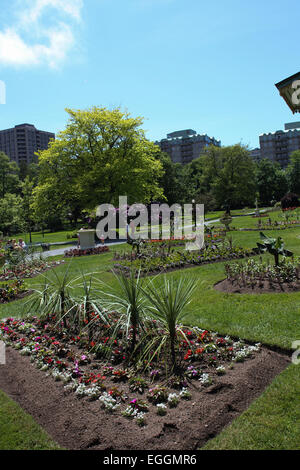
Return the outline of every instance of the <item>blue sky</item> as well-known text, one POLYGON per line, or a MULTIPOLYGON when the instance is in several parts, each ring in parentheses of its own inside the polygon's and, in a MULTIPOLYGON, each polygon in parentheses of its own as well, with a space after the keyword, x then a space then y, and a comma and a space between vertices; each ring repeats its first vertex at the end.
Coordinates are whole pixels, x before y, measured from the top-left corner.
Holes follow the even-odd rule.
POLYGON ((300 120, 300 116, 292 114, 275 87, 275 83, 299 71, 299 32, 300 0, 287 0, 283 3, 277 0, 212 0, 208 2, 200 0, 0 0, 0 79, 6 83, 6 105, 0 105, 0 130, 25 122, 32 123, 41 129, 56 132, 64 128, 67 121, 66 107, 81 109, 95 105, 109 107, 122 106, 134 116, 145 116, 144 128, 149 139, 161 139, 169 132, 189 128, 221 139, 223 146, 241 142, 256 148, 259 134, 283 128, 284 123, 300 120))

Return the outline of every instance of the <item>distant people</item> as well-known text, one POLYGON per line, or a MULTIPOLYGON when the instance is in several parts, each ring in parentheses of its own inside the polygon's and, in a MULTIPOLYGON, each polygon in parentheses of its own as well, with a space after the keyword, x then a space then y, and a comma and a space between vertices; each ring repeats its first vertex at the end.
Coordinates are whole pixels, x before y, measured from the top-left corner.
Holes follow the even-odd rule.
POLYGON ((8 240, 5 246, 6 251, 7 250, 11 250, 12 252, 13 248, 12 240, 8 240))
POLYGON ((20 245, 17 243, 15 239, 12 240, 13 250, 20 250, 22 249, 20 245))
POLYGON ((20 249, 24 249, 26 248, 26 244, 23 239, 20 238, 18 242, 18 245, 22 248, 20 249))

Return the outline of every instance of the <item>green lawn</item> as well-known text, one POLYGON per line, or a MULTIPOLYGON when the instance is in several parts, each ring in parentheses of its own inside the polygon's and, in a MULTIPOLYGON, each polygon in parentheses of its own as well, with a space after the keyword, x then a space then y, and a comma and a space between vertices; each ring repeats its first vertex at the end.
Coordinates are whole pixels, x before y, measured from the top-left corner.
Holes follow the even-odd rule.
MULTIPOLYGON (((258 228, 258 223, 260 219, 263 225, 268 223, 268 219, 270 218, 274 224, 275 221, 282 223, 286 220, 282 212, 283 211, 277 211, 275 212, 270 212, 267 217, 263 217, 259 218, 251 216, 245 216, 239 217, 235 216, 233 212, 232 213, 233 218, 232 222, 230 226, 231 230, 233 228, 241 229, 239 228, 258 228)), ((223 225, 218 222, 213 225, 216 226, 221 226, 223 225)), ((299 222, 300 224, 300 219, 299 222)))
MULTIPOLYGON (((59 243, 64 242, 77 241, 76 239, 66 238, 77 232, 77 229, 73 228, 75 229, 71 229, 55 232, 46 231, 42 232, 43 231, 32 232, 31 236, 32 238, 32 243, 59 243)), ((219 218, 225 211, 215 211, 213 212, 208 212, 205 217, 208 220, 219 218)), ((232 215, 240 215, 246 213, 252 212, 256 209, 251 208, 247 209, 237 209, 231 211, 232 215)), ((29 233, 20 233, 10 237, 17 240, 21 237, 27 243, 29 243, 29 233)), ((124 229, 121 234, 125 235, 124 229)))
MULTIPOLYGON (((284 348, 291 349, 293 341, 300 340, 300 293, 251 295, 227 294, 213 290, 213 285, 224 278, 224 263, 216 263, 169 273, 168 276, 177 276, 196 277, 201 282, 193 300, 191 312, 187 319, 188 323, 223 333, 284 348)), ((292 365, 281 374, 261 397, 253 403, 245 413, 208 444, 207 448, 231 448, 242 449, 247 448, 294 449, 299 441, 299 432, 295 419, 300 413, 299 392, 299 366, 292 365)), ((109 270, 112 265, 112 255, 115 250, 130 249, 127 245, 112 246, 110 252, 102 255, 77 258, 66 261, 70 264, 70 273, 75 277, 81 270, 85 272, 98 272, 97 276, 111 284, 115 281, 109 270)), ((271 236, 281 235, 286 242, 286 247, 300 256, 300 227, 279 232, 273 231, 267 233, 271 236)), ((231 232, 234 243, 250 248, 254 247, 259 239, 259 232, 231 232)), ((24 299, 7 305, 0 306, 0 318, 21 315, 24 304, 28 299, 24 299)), ((25 282, 32 287, 40 282, 41 276, 25 282)), ((56 267, 56 272, 63 272, 65 266, 56 267)))
POLYGON ((60 448, 41 427, 35 422, 31 416, 23 411, 21 407, 0 390, 0 450, 54 450, 60 448))
POLYGON ((207 443, 203 450, 300 450, 300 407, 299 403, 300 391, 300 365, 291 365, 285 371, 280 374, 260 397, 239 417, 223 430, 221 434, 207 443))

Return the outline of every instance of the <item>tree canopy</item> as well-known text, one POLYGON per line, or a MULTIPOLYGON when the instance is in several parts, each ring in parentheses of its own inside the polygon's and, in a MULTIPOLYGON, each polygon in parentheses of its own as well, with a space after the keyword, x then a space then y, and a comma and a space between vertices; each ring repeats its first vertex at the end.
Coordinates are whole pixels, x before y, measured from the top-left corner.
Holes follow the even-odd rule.
POLYGON ((138 202, 146 202, 162 197, 163 192, 159 185, 159 179, 163 173, 162 165, 158 157, 160 150, 158 146, 146 139, 144 132, 140 127, 144 121, 142 117, 132 118, 128 112, 122 112, 119 108, 111 110, 104 108, 94 107, 87 110, 75 110, 67 109, 69 116, 69 121, 64 131, 60 132, 57 139, 51 143, 49 149, 40 152, 39 159, 40 172, 38 185, 35 191, 35 204, 36 210, 42 207, 51 193, 57 201, 59 211, 64 206, 77 217, 84 208, 92 210, 101 203, 113 203, 117 208, 119 196, 127 196, 129 203, 138 202))
POLYGON ((289 184, 289 188, 290 192, 295 193, 299 196, 300 196, 300 150, 297 150, 290 155, 290 162, 287 168, 287 176, 289 184))
POLYGON ((275 201, 279 201, 287 192, 289 188, 288 179, 284 170, 282 170, 279 164, 269 159, 262 159, 257 166, 257 188, 259 195, 259 201, 261 205, 266 206, 271 204, 275 201))
POLYGON ((256 186, 256 182, 255 173, 256 169, 255 164, 247 148, 239 144, 232 146, 220 147, 210 146, 205 150, 203 156, 200 157, 202 169, 202 174, 200 178, 200 187, 203 194, 210 192, 214 197, 218 207, 226 207, 230 208, 241 207, 253 204, 255 198, 256 186))

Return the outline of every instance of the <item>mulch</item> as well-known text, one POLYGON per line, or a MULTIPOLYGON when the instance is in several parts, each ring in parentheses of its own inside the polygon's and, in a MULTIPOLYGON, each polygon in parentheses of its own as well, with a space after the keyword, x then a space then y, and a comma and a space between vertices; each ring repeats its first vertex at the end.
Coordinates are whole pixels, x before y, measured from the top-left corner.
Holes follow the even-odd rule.
POLYGON ((190 389, 193 398, 189 401, 181 400, 177 408, 168 411, 167 415, 162 417, 156 415, 155 412, 147 413, 147 425, 142 427, 118 414, 109 414, 100 408, 99 401, 89 402, 87 398, 79 399, 72 393, 67 393, 61 382, 55 382, 53 378, 36 368, 30 361, 30 357, 22 356, 17 351, 7 346, 6 357, 6 365, 0 366, 0 388, 14 400, 42 426, 56 442, 65 449, 122 450, 195 450, 202 447, 207 441, 218 434, 227 425, 250 405, 272 381, 276 375, 286 368, 290 360, 284 353, 272 351, 264 347, 252 358, 242 363, 235 363, 233 369, 228 371, 226 375, 218 377, 217 382, 207 388, 197 386, 198 380, 190 389))
POLYGON ((228 279, 224 279, 214 285, 214 288, 220 292, 238 294, 257 294, 280 293, 294 293, 300 291, 300 280, 293 282, 284 282, 280 283, 276 282, 270 283, 270 280, 262 280, 264 281, 257 280, 255 283, 246 285, 238 283, 237 281, 232 282, 228 279))

